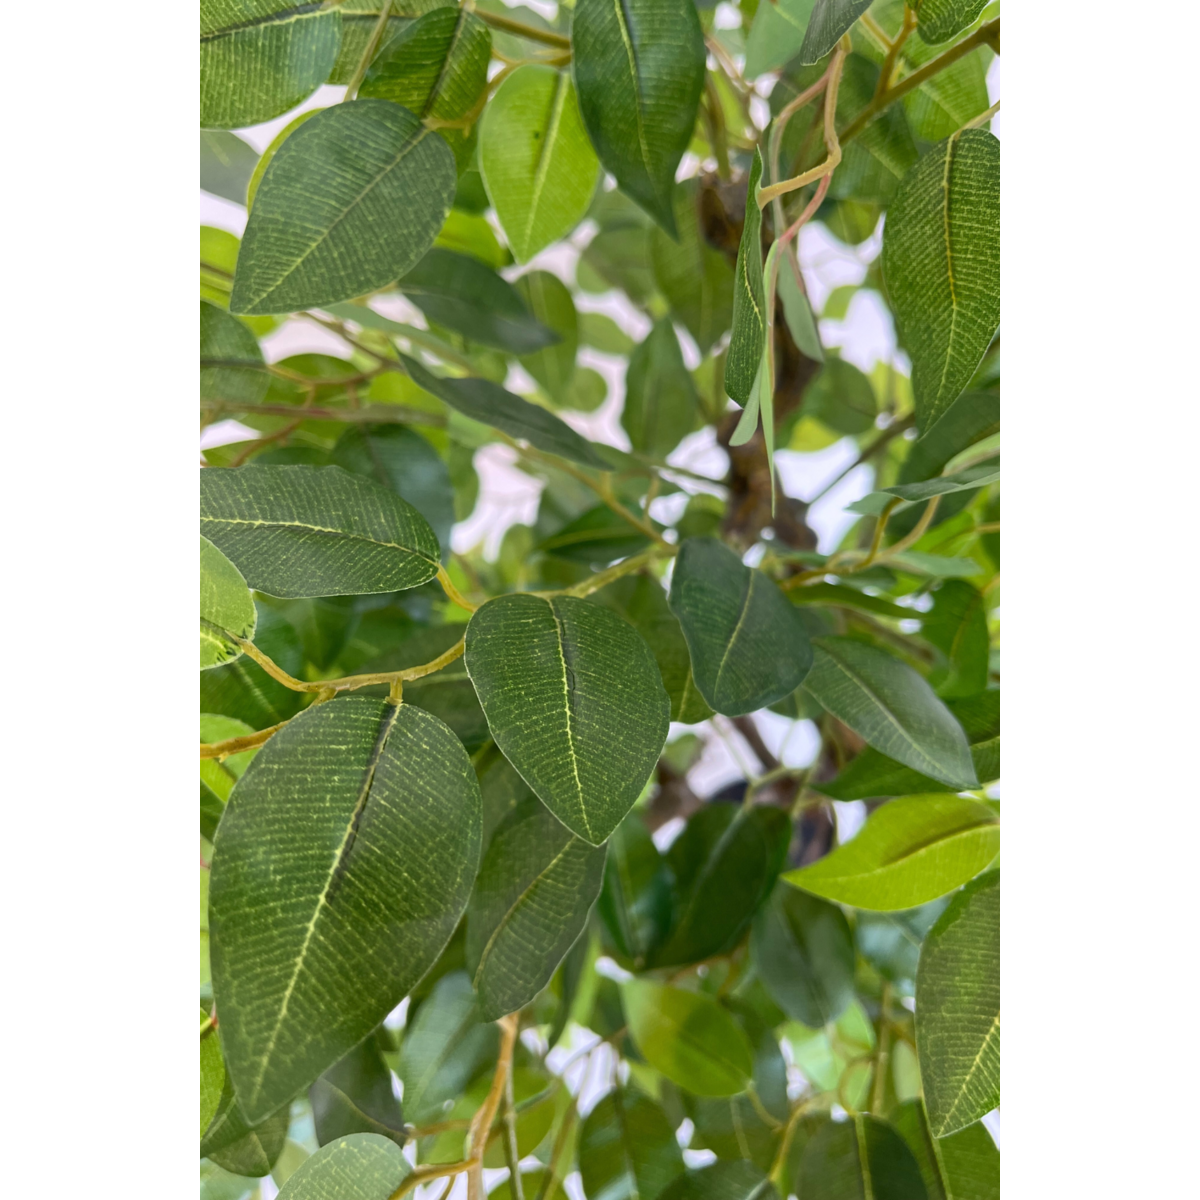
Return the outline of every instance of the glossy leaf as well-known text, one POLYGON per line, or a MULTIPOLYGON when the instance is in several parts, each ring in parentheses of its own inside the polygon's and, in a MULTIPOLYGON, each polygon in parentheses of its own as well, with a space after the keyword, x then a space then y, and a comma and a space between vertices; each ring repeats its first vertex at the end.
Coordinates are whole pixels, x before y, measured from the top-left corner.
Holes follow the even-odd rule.
POLYGON ((724 385, 729 396, 744 406, 749 402, 764 353, 766 332, 766 303, 763 282, 763 260, 761 242, 761 215, 755 197, 763 171, 761 152, 756 148, 748 176, 746 214, 736 259, 732 321, 732 333, 725 364, 724 385))
POLYGON ((393 1091, 391 1073, 383 1059, 376 1037, 372 1034, 322 1074, 310 1087, 309 1094, 317 1140, 322 1146, 351 1134, 370 1133, 387 1137, 402 1147, 406 1139, 401 1105, 393 1091))
POLYGON ((961 790, 979 786, 964 731, 918 672, 878 648, 845 637, 822 638, 814 643, 814 663, 803 683, 805 688, 824 708, 860 735, 868 744, 902 764, 961 790))
POLYGON ((266 1176, 274 1165, 285 1145, 289 1120, 289 1110, 286 1104, 253 1125, 247 1120, 235 1095, 232 1081, 227 1070, 224 1087, 217 1112, 205 1131, 200 1143, 200 1153, 229 1172, 254 1178, 266 1176))
POLYGON ((796 1183, 799 1195, 816 1200, 858 1200, 869 1197, 873 1200, 926 1200, 927 1195, 917 1162, 905 1141, 897 1131, 878 1118, 860 1113, 843 1122, 826 1121, 813 1135, 805 1146, 796 1183))
POLYGON ((600 1100, 584 1120, 579 1137, 579 1167, 584 1193, 591 1200, 655 1200, 672 1181, 684 1172, 683 1158, 672 1125, 659 1105, 636 1089, 618 1087, 600 1100))
POLYGON ((817 63, 832 51, 840 39, 870 6, 871 0, 815 0, 803 42, 797 57, 800 63, 806 65, 817 63))
POLYGON ((514 256, 520 262, 528 262, 537 252, 571 232, 587 212, 599 175, 599 161, 585 132, 574 85, 569 75, 546 66, 531 64, 519 68, 501 84, 488 104, 480 127, 479 162, 487 192, 514 256))
POLYGON ((429 250, 452 204, 456 174, 454 159, 446 142, 404 107, 383 100, 358 100, 326 109, 298 127, 278 148, 261 181, 241 244, 230 302, 232 312, 280 313, 347 300, 385 286, 406 273, 429 250))
POLYGON ((941 1139, 931 1137, 921 1100, 910 1100, 891 1113, 891 1123, 905 1139, 917 1162, 930 1200, 1000 1200, 1000 1153, 986 1128, 979 1121, 941 1139))
POLYGON ((557 276, 547 271, 534 271, 521 276, 514 285, 538 323, 558 335, 557 343, 532 353, 522 355, 522 364, 556 404, 571 407, 571 384, 576 373, 575 362, 578 343, 578 318, 570 290, 557 276))
POLYGON ((328 78, 336 60, 341 39, 341 21, 339 13, 309 4, 282 5, 276 0, 200 0, 200 123, 203 128, 230 129, 254 125, 281 115, 307 97, 328 78))
POLYGON ((751 1161, 717 1161, 697 1170, 690 1170, 675 1180, 661 1195, 661 1200, 778 1200, 778 1194, 774 1186, 759 1167, 751 1161))
MULTIPOLYGON (((204 1135, 219 1107, 223 1092, 226 1074, 218 1036, 211 1030, 200 1038, 200 1136, 204 1135)), ((207 1020, 209 1014, 202 1009, 200 1015, 201 1025, 207 1020)))
POLYGON ((732 716, 752 712, 792 694, 809 673, 813 652, 800 616, 776 585, 762 572, 745 566, 734 552, 714 538, 686 538, 675 562, 669 602, 687 641, 696 684, 707 703, 716 711, 732 716))
POLYGON ((745 1033, 726 1010, 708 996, 644 980, 633 980, 621 985, 621 995, 631 1037, 647 1062, 679 1086, 699 1096, 730 1096, 745 1090, 753 1073, 753 1050, 745 1033))
POLYGON ((928 430, 965 389, 999 327, 999 141, 990 133, 979 129, 953 135, 922 156, 905 176, 890 207, 883 240, 882 267, 899 330, 912 361, 912 380, 917 418, 922 431, 928 430))
POLYGON ((338 467, 250 466, 235 469, 208 468, 201 473, 201 531, 230 558, 253 588, 281 597, 327 596, 387 592, 415 587, 436 575, 440 548, 428 523, 418 511, 392 492, 338 467))
POLYGON ((998 853, 1000 837, 999 820, 989 804, 949 794, 898 797, 876 810, 855 837, 813 864, 788 872, 783 878, 797 887, 840 903, 877 911, 891 911, 912 908, 952 891, 984 870, 998 853))
POLYGON ((510 595, 488 601, 472 617, 466 633, 466 665, 497 745, 542 801, 566 827, 592 845, 601 845, 618 825, 645 786, 665 742, 669 723, 669 702, 650 651, 632 627, 605 607, 575 598, 510 595))
POLYGON ((963 580, 951 579, 942 584, 935 594, 933 608, 922 620, 922 636, 946 655, 947 666, 943 676, 936 681, 937 691, 943 697, 959 697, 977 694, 986 688, 988 679, 990 643, 984 597, 975 587, 963 580))
POLYGON ((666 934, 671 915, 671 876, 639 813, 635 810, 626 817, 610 837, 602 889, 597 907, 604 931, 615 952, 641 968, 666 934))
POLYGON ((475 776, 462 745, 439 720, 413 707, 352 695, 305 710, 266 744, 237 788, 217 830, 210 896, 213 981, 227 1066, 249 1119, 259 1119, 277 1108, 370 1033, 435 961, 464 911, 478 862, 482 805, 475 776), (356 980, 353 990, 337 986, 350 972, 356 980), (304 822, 294 820, 298 805, 306 813, 304 822))
POLYGON ((255 606, 243 576, 234 565, 218 548, 202 536, 200 542, 200 670, 218 667, 239 657, 242 651, 231 636, 250 641, 254 635, 257 617, 255 606))
POLYGON ((388 1200, 412 1169, 399 1147, 387 1138, 372 1133, 361 1133, 342 1138, 323 1147, 302 1163, 290 1177, 278 1193, 279 1200, 388 1200))
POLYGON ((704 81, 706 54, 698 15, 692 0, 577 0, 572 23, 573 70, 583 120, 601 161, 627 195, 634 199, 673 237, 677 234, 672 206, 676 169, 691 138, 704 81))
POLYGON ((620 423, 628 435, 633 449, 652 458, 664 459, 694 427, 697 403, 695 387, 685 364, 674 328, 668 319, 656 321, 647 337, 631 354, 626 375, 626 395, 620 423))
POLYGON ((261 403, 271 384, 256 337, 246 325, 211 302, 201 299, 200 305, 200 399, 219 401, 232 405, 261 403))
POLYGON ((200 136, 200 185, 202 190, 239 204, 246 204, 247 185, 258 160, 258 153, 247 143, 235 135, 224 131, 202 130, 200 136))
POLYGON ((929 1127, 936 1138, 942 1138, 972 1124, 1000 1103, 1000 872, 994 870, 967 885, 951 903, 925 938, 918 969, 916 995, 916 1036, 929 1127))
POLYGON ((918 31, 923 41, 929 45, 936 45, 947 41, 973 24, 985 7, 987 0, 922 0, 917 9, 919 18, 918 31))

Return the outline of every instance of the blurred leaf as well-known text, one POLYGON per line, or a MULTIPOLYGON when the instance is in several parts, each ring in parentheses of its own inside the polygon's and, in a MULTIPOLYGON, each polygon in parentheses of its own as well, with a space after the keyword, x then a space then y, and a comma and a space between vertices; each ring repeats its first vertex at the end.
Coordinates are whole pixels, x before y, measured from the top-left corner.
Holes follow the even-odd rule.
POLYGON ((675 1180, 661 1195, 661 1200, 778 1200, 776 1189, 759 1168, 749 1161, 719 1161, 696 1170, 690 1170, 675 1180))
POLYGON ((577 563, 604 565, 642 550, 649 542, 648 537, 638 531, 606 505, 601 504, 587 511, 541 542, 539 549, 546 553, 577 563))
POLYGON ((635 343, 617 324, 612 318, 600 313, 587 311, 578 313, 579 342, 605 353, 617 355, 625 355, 631 351, 635 343))
POLYGON ((574 377, 578 341, 576 312, 570 291, 558 277, 546 271, 533 271, 520 277, 515 285, 536 321, 559 336, 557 343, 522 357, 522 364, 558 405, 569 407, 570 387, 574 377))
POLYGON ((973 1200, 1000 1200, 1000 1153, 985 1127, 978 1122, 939 1140, 931 1136, 921 1100, 913 1100, 900 1105, 891 1115, 891 1123, 905 1139, 919 1166, 930 1200, 953 1200, 957 1197, 969 1197, 973 1200))
POLYGON ((599 1200, 649 1200, 660 1195, 665 1187, 685 1170, 673 1127, 660 1106, 633 1088, 618 1087, 602 1098, 584 1120, 580 1133, 578 1156, 583 1188, 586 1196, 599 1200))
POLYGON ((261 403, 271 383, 256 337, 245 324, 208 300, 202 299, 200 305, 200 399, 225 402, 231 406, 261 403))
MULTIPOLYGON (((225 1083, 225 1070, 218 1037, 211 1028, 207 1034, 200 1036, 200 1136, 203 1136, 219 1108, 225 1083)), ((200 1021, 202 1025, 208 1018, 209 1014, 200 1009, 200 1021)))
POLYGON ((760 3, 755 10, 746 45, 745 78, 750 79, 783 66, 800 51, 813 9, 814 0, 778 0, 778 3, 760 3))
POLYGON ((814 1133, 804 1149, 797 1180, 799 1195, 835 1199, 869 1196, 879 1200, 926 1200, 927 1195, 917 1162, 905 1141, 895 1129, 876 1117, 860 1113, 843 1122, 828 1121, 814 1133))
POLYGON ((358 1133, 372 1133, 387 1137, 403 1148, 406 1137, 401 1106, 393 1091, 391 1073, 383 1059, 376 1037, 373 1033, 322 1074, 308 1089, 317 1139, 322 1146, 343 1137, 358 1133))
POLYGON ((903 994, 911 995, 915 982, 920 948, 925 935, 944 910, 948 901, 942 898, 909 910, 880 913, 865 911, 856 914, 855 938, 858 951, 880 974, 898 987, 903 994))
POLYGON ((797 57, 801 64, 817 63, 832 51, 843 34, 847 32, 862 13, 870 6, 871 0, 815 0, 803 42, 797 57))
POLYGON ((239 204, 246 204, 248 182, 258 160, 258 153, 246 142, 232 133, 202 129, 200 135, 200 184, 202 190, 239 204))
POLYGON ((663 319, 655 323, 647 337, 631 354, 627 371, 625 402, 621 417, 621 425, 629 436, 633 449, 656 459, 664 459, 694 427, 697 403, 695 387, 685 365, 675 330, 669 320, 663 319))
POLYGON ((657 849, 640 814, 636 810, 627 815, 609 839, 603 885, 597 907, 606 940, 618 954, 641 968, 668 931, 671 913, 671 877, 665 861, 657 849))
POLYGON ((932 681, 943 698, 972 696, 981 692, 987 687, 990 641, 983 595, 969 583, 954 578, 943 583, 934 594, 933 608, 922 620, 922 636, 946 655, 947 669, 932 681))
POLYGON ((235 1096, 231 1078, 227 1073, 217 1112, 201 1137, 200 1154, 224 1169, 238 1175, 259 1178, 268 1175, 283 1148, 289 1123, 289 1107, 286 1103, 259 1123, 252 1125, 245 1117, 235 1096))

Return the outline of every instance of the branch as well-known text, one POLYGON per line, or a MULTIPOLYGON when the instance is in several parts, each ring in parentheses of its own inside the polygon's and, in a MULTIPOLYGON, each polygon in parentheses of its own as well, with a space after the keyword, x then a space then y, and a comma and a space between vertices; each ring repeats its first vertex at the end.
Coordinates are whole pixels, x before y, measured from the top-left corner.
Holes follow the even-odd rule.
POLYGON ((539 29, 510 18, 477 8, 474 14, 492 27, 528 40, 566 50, 571 50, 571 41, 569 37, 556 33, 539 29))
POLYGON ((354 99, 370 64, 380 46, 391 12, 392 5, 391 0, 384 0, 376 21, 344 94, 343 102, 354 99))

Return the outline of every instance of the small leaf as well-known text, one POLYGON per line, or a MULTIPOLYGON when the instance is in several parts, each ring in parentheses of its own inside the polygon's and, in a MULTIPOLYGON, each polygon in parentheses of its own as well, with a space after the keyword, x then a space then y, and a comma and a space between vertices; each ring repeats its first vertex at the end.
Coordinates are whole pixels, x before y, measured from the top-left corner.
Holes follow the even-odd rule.
POLYGON ((943 698, 969 696, 982 692, 988 684, 990 643, 984 597, 976 588, 963 580, 951 579, 942 584, 935 594, 933 608, 922 620, 922 636, 946 655, 947 667, 936 682, 937 691, 943 698))
POLYGON ((923 42, 931 46, 946 42, 957 34, 965 30, 975 22, 986 5, 987 0, 921 0, 917 8, 919 18, 918 31, 923 42))
POLYGON ((745 566, 735 553, 715 538, 685 538, 674 566, 669 603, 680 624, 688 644, 696 685, 713 710, 729 715, 741 715, 769 705, 794 692, 809 672, 813 652, 801 617, 773 582, 762 572, 745 566))
POLYGON ((218 1110, 201 1138, 200 1153, 231 1173, 257 1178, 268 1175, 283 1149, 289 1122, 289 1106, 285 1104, 256 1124, 251 1124, 245 1117, 235 1095, 232 1081, 227 1071, 218 1110))
POLYGON ((621 995, 631 1035, 640 1053, 650 1065, 684 1089, 698 1096, 728 1096, 744 1091, 753 1076, 753 1049, 744 1031, 726 1010, 708 996, 643 980, 632 980, 621 985, 621 995))
POLYGON ((258 404, 265 398, 271 382, 256 337, 245 324, 209 301, 202 299, 200 305, 200 399, 219 401, 235 406, 239 404, 258 404))
POLYGON ((871 0, 816 0, 797 59, 800 64, 809 65, 817 63, 831 53, 841 38, 870 6, 871 0))
POLYGON ((200 130, 200 185, 202 190, 239 204, 246 204, 247 185, 258 160, 258 154, 250 145, 234 134, 221 131, 200 130))
POLYGON ((876 911, 892 911, 916 907, 956 889, 985 869, 998 853, 1000 838, 999 820, 990 805, 949 793, 895 798, 875 811, 855 837, 813 864, 788 872, 783 878, 797 887, 840 903, 876 911))
POLYGON ((694 383, 686 367, 674 328, 669 320, 663 319, 655 322, 646 338, 631 354, 627 371, 625 403, 620 420, 623 428, 629 436, 632 448, 653 458, 664 459, 695 426, 697 399, 694 383))
POLYGON ((546 806, 572 831, 596 847, 606 840, 638 798, 654 768, 669 728, 669 702, 650 651, 631 626, 603 606, 570 597, 543 597, 513 594, 488 601, 472 617, 466 633, 466 663, 497 745, 546 806))
POLYGON ((671 878, 666 865, 638 812, 628 814, 609 839, 603 885, 597 907, 606 938, 618 954, 641 968, 666 934, 671 913, 671 878))
POLYGON ((1000 1200, 1000 1153, 987 1130, 979 1121, 941 1139, 934 1139, 930 1133, 921 1100, 911 1100, 900 1105, 891 1115, 891 1123, 905 1139, 919 1166, 930 1200, 956 1200, 959 1196, 976 1200, 1000 1200))
POLYGON ((543 989, 583 929, 603 880, 605 852, 576 837, 538 800, 530 796, 496 829, 482 862, 467 911, 466 960, 484 1020, 493 1020, 524 1007, 543 989))
POLYGON ((877 492, 872 492, 862 499, 847 507, 848 511, 870 514, 880 514, 895 497, 903 501, 901 508, 908 504, 926 501, 933 497, 967 491, 974 491, 985 485, 997 482, 1000 477, 1000 462, 996 457, 947 475, 910 483, 895 485, 877 492))
POLYGON ((677 234, 672 206, 677 166, 692 137, 700 95, 704 85, 706 52, 697 10, 691 0, 577 0, 572 22, 573 69, 583 120, 601 161, 616 179, 621 189, 638 203, 673 237, 677 234))
POLYGON ((729 396, 744 406, 750 400, 764 354, 766 331, 766 304, 763 286, 763 262, 761 242, 761 212, 756 201, 756 194, 763 171, 761 152, 756 148, 747 183, 746 213, 735 268, 732 333, 725 364, 724 385, 729 396))
POLYGON ((806 1197, 872 1197, 876 1200, 928 1200, 917 1163, 903 1138, 892 1127, 876 1117, 859 1113, 844 1122, 826 1121, 813 1134, 804 1149, 796 1182, 798 1193, 806 1197))
POLYGON ((501 84, 487 106, 479 133, 479 163, 486 190, 516 261, 526 263, 542 249, 570 233, 585 215, 595 192, 600 164, 584 129, 574 85, 569 75, 542 65, 528 64, 518 69, 501 84))
POLYGON ((451 207, 457 170, 448 144, 404 107, 383 100, 358 100, 329 107, 303 123, 281 144, 263 175, 240 247, 229 308, 237 313, 282 313, 347 300, 391 284, 411 268, 431 246, 451 207))
MULTIPOLYGON (((783 257, 779 270, 777 285, 777 293, 782 303, 786 322, 793 341, 802 354, 817 362, 825 362, 825 356, 808 296, 801 286, 798 267, 790 250, 783 257)), ((808 408, 808 397, 804 405, 808 408)))
POLYGON ((246 640, 253 639, 257 618, 256 609, 244 578, 234 565, 218 548, 202 536, 200 542, 200 670, 218 667, 239 657, 242 651, 230 635, 246 640))
POLYGON ((760 1168, 752 1162, 744 1160, 717 1161, 697 1170, 690 1170, 675 1180, 661 1195, 660 1200, 779 1200, 777 1190, 760 1168))
MULTIPOLYGON (((218 1036, 211 1030, 200 1038, 200 1134, 202 1138, 218 1110, 224 1088, 226 1074, 218 1036)), ((208 1019, 209 1015, 201 1008, 200 1019, 202 1024, 208 1019)))
POLYGON ((342 1137, 360 1133, 371 1133, 386 1137, 403 1147, 406 1137, 401 1106, 393 1091, 391 1073, 383 1059, 376 1037, 371 1035, 323 1073, 308 1089, 318 1143, 326 1145, 342 1137))
POLYGON ((323 1147, 303 1162, 288 1179, 277 1195, 280 1200, 389 1200, 412 1169, 398 1146, 386 1138, 372 1133, 360 1133, 339 1139, 323 1147))
POLYGON ((252 588, 283 597, 357 595, 408 589, 430 580, 437 572, 440 547, 425 518, 394 493, 338 467, 280 466, 248 466, 235 469, 209 468, 201 472, 201 529, 236 565, 252 588))
POLYGON ((558 343, 532 353, 522 355, 522 364, 558 406, 571 407, 571 385, 576 373, 575 363, 578 343, 578 318, 570 290, 557 276, 547 271, 532 271, 515 281, 515 287, 538 322, 558 335, 558 343))
POLYGON ((916 1038, 930 1131, 940 1139, 972 1124, 1000 1103, 1000 874, 997 869, 971 882, 957 895, 926 937, 918 968, 916 994, 916 1038))
POLYGON ((975 788, 979 786, 964 731, 918 672, 876 647, 841 636, 814 641, 814 663, 804 682, 805 689, 830 713, 846 724, 869 744, 895 760, 954 788, 975 788))
POLYGON ((603 1097, 584 1120, 579 1137, 579 1167, 584 1194, 599 1200, 651 1200, 685 1170, 682 1155, 671 1124, 662 1108, 641 1092, 629 1087, 618 1087, 603 1097))

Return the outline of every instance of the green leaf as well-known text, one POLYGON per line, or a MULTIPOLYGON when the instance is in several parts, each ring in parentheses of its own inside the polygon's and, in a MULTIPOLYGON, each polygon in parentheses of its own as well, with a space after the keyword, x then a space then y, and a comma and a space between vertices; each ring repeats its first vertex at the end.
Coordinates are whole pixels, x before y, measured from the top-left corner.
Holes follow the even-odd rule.
POLYGON ((501 84, 485 109, 479 136, 479 165, 487 192, 515 259, 524 264, 549 245, 570 233, 587 212, 596 188, 600 165, 583 125, 575 88, 569 75, 546 66, 531 64, 519 68, 501 84))
POLYGON ((926 937, 918 967, 916 994, 916 1039, 929 1126, 935 1138, 942 1138, 972 1124, 1000 1103, 1000 874, 997 869, 971 882, 957 895, 926 937))
POLYGON ((655 966, 697 962, 732 949, 741 938, 760 906, 766 901, 783 866, 792 829, 786 814, 778 808, 709 804, 698 809, 666 854, 675 878, 674 919, 670 937, 652 959, 655 966))
POLYGON ((556 334, 535 319, 514 287, 477 259, 435 247, 409 272, 401 279, 398 286, 431 321, 456 331, 471 341, 519 355, 526 354, 554 344, 558 339, 556 334))
MULTIPOLYGON (((200 1038, 200 1137, 204 1135, 218 1110, 224 1088, 226 1074, 218 1037, 212 1029, 200 1038)), ((208 1018, 209 1014, 200 1009, 200 1020, 202 1025, 208 1018)))
POLYGON ((893 497, 898 497, 906 504, 917 503, 929 500, 934 496, 974 490, 999 480, 1000 476, 999 458, 995 457, 953 473, 925 480, 897 485, 872 493, 848 507, 848 511, 875 514, 882 512, 893 497))
POLYGON ((242 652, 230 635, 246 640, 253 639, 257 617, 255 605, 242 575, 230 560, 205 537, 200 538, 200 670, 217 667, 239 657, 242 652))
MULTIPOLYGON (((962 128, 966 123, 986 110, 990 103, 987 85, 987 68, 992 56, 990 48, 981 46, 925 81, 922 85, 904 97, 903 104, 914 136, 928 143, 937 142, 962 128)), ((905 57, 914 69, 938 55, 938 50, 916 39, 910 39, 905 57)))
POLYGON ((431 246, 451 207, 457 170, 447 143, 404 107, 382 100, 357 100, 324 110, 298 127, 280 146, 263 175, 240 247, 229 308, 236 313, 280 313, 347 300, 391 284, 410 269, 431 246))
POLYGON ((278 1194, 279 1200, 388 1200, 412 1169, 398 1146, 386 1138, 372 1133, 361 1133, 342 1138, 323 1147, 302 1163, 288 1179, 278 1194))
POLYGON ((998 392, 963 392, 928 431, 913 443, 901 468, 899 482, 903 484, 929 479, 939 475, 950 460, 982 439, 998 433, 1000 426, 1000 406, 998 392))
POLYGON ((835 1021, 854 999, 854 947, 848 922, 840 909, 791 887, 777 886, 770 900, 755 919, 750 949, 756 972, 771 997, 789 1017, 815 1029, 835 1021))
POLYGON ((895 984, 902 994, 911 996, 914 988, 921 944, 926 934, 947 906, 948 900, 940 899, 913 909, 887 913, 860 912, 856 914, 855 935, 858 952, 885 978, 895 984))
POLYGON ((815 0, 778 0, 777 3, 760 4, 756 10, 746 43, 745 78, 750 79, 785 65, 798 54, 803 43, 815 0))
POLYGON ((234 134, 222 131, 200 130, 200 185, 202 190, 239 204, 246 204, 248 183, 259 157, 254 148, 234 134))
POLYGON ((246 1119, 235 1095, 227 1064, 225 1082, 217 1112, 201 1138, 200 1153, 231 1173, 255 1178, 267 1176, 284 1148, 289 1121, 289 1109, 287 1103, 255 1125, 246 1119))
POLYGON ((917 7, 918 18, 918 31, 922 40, 929 45, 936 45, 947 41, 973 24, 985 7, 987 0, 922 0, 917 7))
POLYGON ((602 845, 629 810, 651 776, 669 729, 669 703, 650 650, 630 625, 603 606, 571 597, 543 597, 513 594, 488 601, 472 617, 466 633, 466 665, 497 745, 546 806, 567 828, 593 845, 602 845))
POLYGON ((674 209, 678 240, 673 239, 658 225, 650 233, 650 252, 656 284, 671 306, 673 312, 693 336, 702 355, 706 354, 732 323, 734 273, 724 255, 710 246, 700 230, 698 209, 699 199, 698 180, 688 179, 675 190, 674 209))
POLYGON ((875 811, 855 837, 815 863, 785 873, 785 881, 807 891, 850 906, 877 911, 892 911, 912 908, 946 894, 975 877, 995 859, 1000 843, 999 819, 988 804, 950 794, 898 797, 875 811))
POLYGON ((860 1113, 843 1122, 827 1121, 818 1128, 806 1145, 800 1161, 796 1191, 803 1196, 855 1199, 868 1197, 872 1200, 926 1200, 927 1195, 917 1163, 903 1138, 892 1127, 876 1117, 860 1113))
POLYGON ((578 317, 579 339, 581 344, 588 346, 607 354, 624 355, 631 351, 635 343, 612 318, 601 313, 589 312, 579 312, 578 317))
POLYGON ((348 428, 331 451, 331 462, 354 474, 367 477, 394 492, 411 505, 429 524, 442 549, 442 555, 448 558, 452 528, 455 520, 453 488, 445 461, 428 441, 412 428, 399 425, 362 425, 348 428))
POLYGON ((922 1103, 918 1100, 911 1100, 899 1106, 891 1115, 891 1123, 905 1139, 919 1166, 930 1200, 956 1200, 960 1197, 976 1200, 1000 1200, 1000 1153, 986 1128, 978 1122, 944 1138, 936 1139, 930 1134, 922 1103))
POLYGON ((302 712, 268 742, 239 784, 217 830, 210 889, 213 983, 226 1061, 247 1117, 257 1120, 275 1110, 371 1032, 436 960, 465 909, 480 854, 481 803, 477 781, 462 745, 442 723, 419 708, 353 695, 302 712), (347 976, 355 977, 354 988, 340 986, 347 976))
POLYGON ((573 69, 583 120, 601 161, 616 179, 619 186, 674 237, 677 232, 672 208, 677 166, 692 137, 700 95, 704 85, 706 54, 698 13, 691 0, 577 0, 572 22, 573 69))
POLYGON ((321 1075, 310 1087, 309 1093, 317 1141, 324 1146, 342 1137, 360 1133, 371 1133, 387 1137, 402 1147, 406 1139, 401 1106, 393 1091, 391 1073, 384 1060, 375 1035, 371 1035, 321 1075))
POLYGON ((750 400, 763 357, 766 338, 766 303, 763 285, 763 260, 761 242, 761 212, 756 201, 756 194, 763 171, 761 152, 756 148, 747 183, 746 213, 736 261, 731 338, 725 363, 724 386, 729 396, 744 406, 750 400))
POLYGON ((842 636, 814 641, 814 662, 804 681, 804 687, 829 713, 838 718, 876 749, 903 764, 959 789, 979 787, 966 738, 961 728, 924 679, 910 667, 876 647, 842 636))
POLYGON ((856 436, 874 429, 878 409, 877 400, 869 379, 853 364, 843 359, 830 356, 806 392, 803 404, 803 415, 814 417, 835 433, 856 436))
POLYGON ((413 359, 400 355, 403 365, 415 383, 467 417, 491 426, 513 437, 527 441, 536 448, 559 456, 584 466, 606 470, 610 468, 589 442, 549 411, 523 400, 490 380, 474 377, 456 377, 436 376, 413 359))
POLYGON ((261 403, 269 388, 270 380, 257 339, 245 324, 209 301, 202 299, 200 303, 200 395, 202 400, 216 400, 235 405, 261 403))
POLYGON ((579 1137, 579 1169, 585 1195, 596 1200, 654 1200, 684 1169, 683 1158, 672 1126, 661 1106, 634 1088, 618 1087, 603 1097, 584 1120, 579 1137))
POLYGON ((999 141, 983 129, 956 133, 922 156, 905 176, 888 211, 882 250, 883 273, 901 337, 912 360, 912 380, 917 418, 922 431, 927 431, 967 386, 999 327, 999 141))
POLYGON ((728 1096, 744 1091, 753 1073, 753 1052, 749 1039, 733 1017, 713 999, 704 995, 639 979, 622 984, 620 990, 631 1037, 647 1062, 676 1084, 698 1096, 728 1096))
POLYGON ((715 538, 686 538, 674 565, 669 603, 682 628, 689 650, 696 683, 706 702, 717 712, 735 716, 755 711, 791 694, 808 675, 813 652, 800 616, 772 580, 758 570, 746 567, 735 553, 715 538))
POLYGON ((300 113, 278 132, 262 153, 254 167, 247 185, 245 196, 245 203, 248 211, 252 210, 254 201, 263 176, 279 148, 295 129, 325 109, 315 108, 300 113))
POLYGON ((277 0, 200 0, 200 125, 211 129, 232 129, 258 124, 282 114, 306 98, 328 78, 336 60, 341 39, 341 19, 338 13, 310 4, 281 5, 277 0))
MULTIPOLYGON (((786 322, 793 341, 802 354, 817 362, 825 362, 825 357, 815 319, 808 296, 801 286, 799 270, 794 257, 790 251, 783 255, 777 282, 777 293, 782 303, 786 322)), ((806 395, 806 408, 809 399, 806 395)))
POLYGON ((556 557, 586 565, 593 564, 603 565, 636 553, 648 544, 649 538, 633 527, 606 505, 602 504, 586 511, 540 543, 539 549, 556 557))
POLYGON ((537 799, 530 796, 496 829, 481 865, 467 912, 466 959, 484 1020, 493 1020, 524 1007, 543 989, 583 929, 603 880, 605 852, 576 837, 537 799))
POLYGON ((934 594, 934 603, 930 612, 922 618, 922 636, 946 655, 947 663, 946 670, 936 682, 937 692, 944 698, 969 696, 982 692, 987 687, 989 666, 990 643, 984 597, 976 588, 963 580, 951 579, 943 583, 934 594))
POLYGON ((671 879, 668 869, 639 813, 635 810, 628 814, 609 839, 603 884, 597 907, 606 939, 617 953, 640 969, 667 933, 671 912, 671 879))
POLYGON ((578 343, 578 318, 570 290, 557 276, 547 271, 534 271, 521 276, 514 285, 538 323, 558 335, 558 343, 521 357, 522 364, 556 404, 570 407, 571 385, 576 372, 575 362, 578 343))
POLYGON ((797 57, 799 63, 805 65, 815 64, 832 52, 843 34, 847 33, 860 16, 870 7, 871 0, 815 0, 804 40, 797 57))
POLYGON ((778 1192, 759 1167, 749 1160, 717 1161, 697 1170, 690 1170, 675 1180, 661 1195, 661 1200, 778 1200, 778 1192))
POLYGON ((631 354, 626 375, 626 394, 620 423, 630 438, 632 448, 653 458, 664 459, 695 426, 697 399, 692 378, 686 367, 675 331, 670 321, 664 318, 655 323, 646 338, 631 354))
POLYGON ((252 588, 282 597, 356 595, 404 590, 428 581, 436 575, 440 549, 431 528, 418 511, 392 492, 338 467, 278 466, 248 466, 235 469, 209 468, 201 472, 201 529, 234 562, 252 588))
MULTIPOLYGON (((342 44, 337 63, 328 80, 330 84, 346 86, 351 81, 377 23, 380 9, 379 0, 345 0, 337 7, 342 16, 343 28, 342 44)), ((386 44, 391 37, 410 25, 415 17, 444 5, 448 0, 392 0, 391 12, 382 44, 386 44)))

